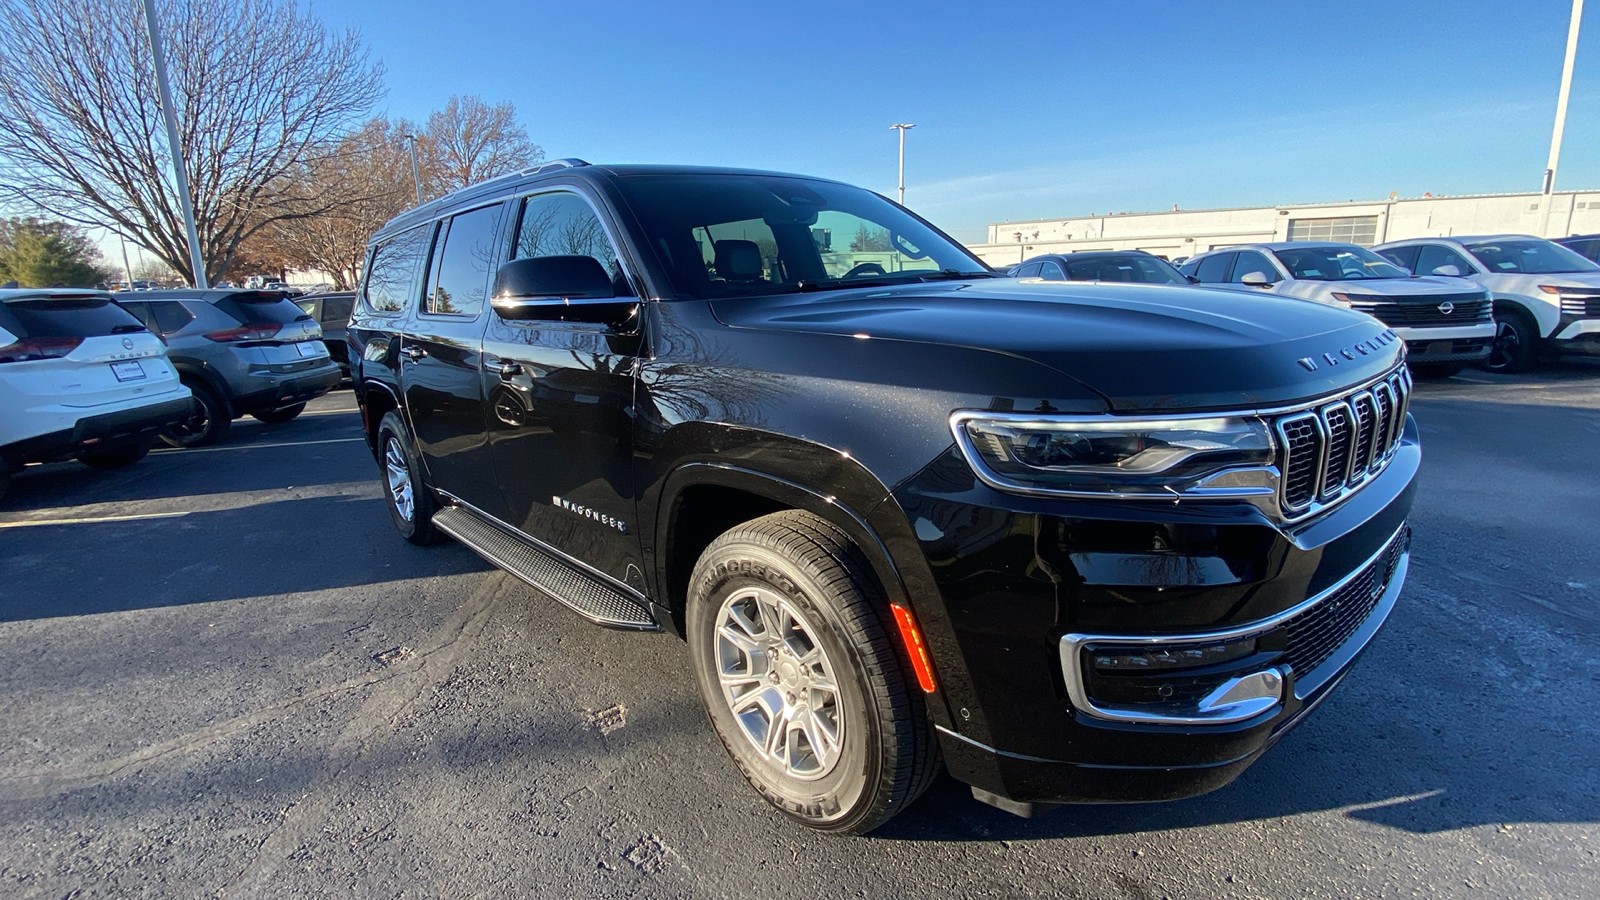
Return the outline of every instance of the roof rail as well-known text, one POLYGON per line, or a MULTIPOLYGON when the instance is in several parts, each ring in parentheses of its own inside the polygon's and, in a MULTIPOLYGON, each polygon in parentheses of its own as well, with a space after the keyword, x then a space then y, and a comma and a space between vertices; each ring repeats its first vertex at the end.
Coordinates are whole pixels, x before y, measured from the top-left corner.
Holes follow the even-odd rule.
POLYGON ((520 171, 520 175, 532 175, 559 168, 568 168, 590 166, 587 161, 577 158, 565 158, 543 162, 539 165, 520 171))

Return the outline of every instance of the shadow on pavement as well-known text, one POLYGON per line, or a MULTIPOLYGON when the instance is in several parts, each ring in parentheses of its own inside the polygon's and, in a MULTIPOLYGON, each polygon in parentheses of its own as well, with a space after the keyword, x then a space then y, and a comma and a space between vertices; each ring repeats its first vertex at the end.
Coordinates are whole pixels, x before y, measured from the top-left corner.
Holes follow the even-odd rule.
POLYGON ((490 566, 461 545, 415 548, 397 537, 382 500, 318 497, 267 502, 235 509, 189 513, 179 517, 117 522, 37 526, 6 531, 6 578, 0 584, 0 622, 143 609, 329 589, 485 570, 490 566))

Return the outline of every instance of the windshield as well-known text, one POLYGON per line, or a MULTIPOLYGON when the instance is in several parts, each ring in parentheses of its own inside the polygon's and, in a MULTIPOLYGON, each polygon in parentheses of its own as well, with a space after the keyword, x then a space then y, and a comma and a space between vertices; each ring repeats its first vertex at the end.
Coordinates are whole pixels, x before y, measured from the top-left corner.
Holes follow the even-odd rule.
POLYGON ((1536 239, 1492 241, 1466 245, 1467 249, 1492 273, 1549 274, 1587 272, 1600 270, 1600 266, 1569 249, 1549 241, 1536 239))
POLYGON ((1076 281, 1131 282, 1171 284, 1185 284, 1189 283, 1174 267, 1162 260, 1152 257, 1130 255, 1079 260, 1066 260, 1067 278, 1076 281))
POLYGON ((709 299, 924 280, 929 277, 990 277, 989 269, 959 245, 883 198, 865 190, 841 184, 780 176, 706 173, 625 176, 617 182, 681 299, 709 299))
POLYGON ((1322 281, 1362 280, 1410 277, 1406 271, 1368 250, 1352 245, 1334 245, 1320 247, 1281 249, 1272 251, 1295 279, 1322 281))

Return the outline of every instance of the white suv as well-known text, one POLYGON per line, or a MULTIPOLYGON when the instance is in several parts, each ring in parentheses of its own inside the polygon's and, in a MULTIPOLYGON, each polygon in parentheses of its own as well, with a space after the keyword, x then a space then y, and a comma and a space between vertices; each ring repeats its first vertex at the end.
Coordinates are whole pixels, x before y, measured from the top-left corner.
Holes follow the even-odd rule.
POLYGON ((1352 244, 1321 242, 1278 242, 1232 246, 1190 258, 1179 270, 1196 283, 1259 289, 1290 297, 1352 308, 1378 318, 1406 342, 1411 369, 1420 376, 1445 377, 1459 372, 1465 365, 1486 360, 1495 334, 1490 302, 1483 287, 1462 278, 1443 275, 1411 278, 1411 273, 1369 250, 1352 244))
POLYGON ((29 463, 76 459, 96 468, 118 468, 143 459, 159 432, 189 416, 192 396, 166 358, 165 345, 133 317, 115 305, 109 295, 98 291, 0 289, 0 494, 13 473, 29 463))
POLYGON ((1493 350, 1483 367, 1496 372, 1518 372, 1534 367, 1540 356, 1567 353, 1600 353, 1600 266, 1572 250, 1544 239, 1522 234, 1474 237, 1422 238, 1387 243, 1374 248, 1380 254, 1420 274, 1454 270, 1490 291, 1497 328, 1493 350))

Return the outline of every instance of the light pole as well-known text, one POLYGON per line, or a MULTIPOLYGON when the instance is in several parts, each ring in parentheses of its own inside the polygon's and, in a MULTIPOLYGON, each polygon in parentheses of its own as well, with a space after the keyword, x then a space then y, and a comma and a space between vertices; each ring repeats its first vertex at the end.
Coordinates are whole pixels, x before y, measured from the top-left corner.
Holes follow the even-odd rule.
POLYGON ((119 242, 126 277, 127 289, 131 291, 133 288, 133 274, 128 259, 125 240, 121 232, 118 232, 119 242))
POLYGON ((1540 237, 1547 236, 1553 198, 1553 191, 1564 128, 1582 14, 1583 0, 1573 0, 1569 31, 1550 152, 1542 186, 1540 237))
POLYGON ((417 204, 422 205, 422 195, 420 185, 420 178, 416 145, 417 140, 415 134, 402 134, 401 138, 408 141, 409 145, 417 204))
POLYGON ((209 287, 203 262, 191 198, 181 149, 162 40, 153 0, 144 0, 144 5, 154 65, 168 137, 169 149, 171 153, 178 197, 185 219, 194 286, 202 291, 209 287))
POLYGON ((904 205, 905 184, 904 179, 905 137, 906 131, 914 127, 914 124, 902 123, 889 126, 891 128, 899 131, 899 204, 904 205))

